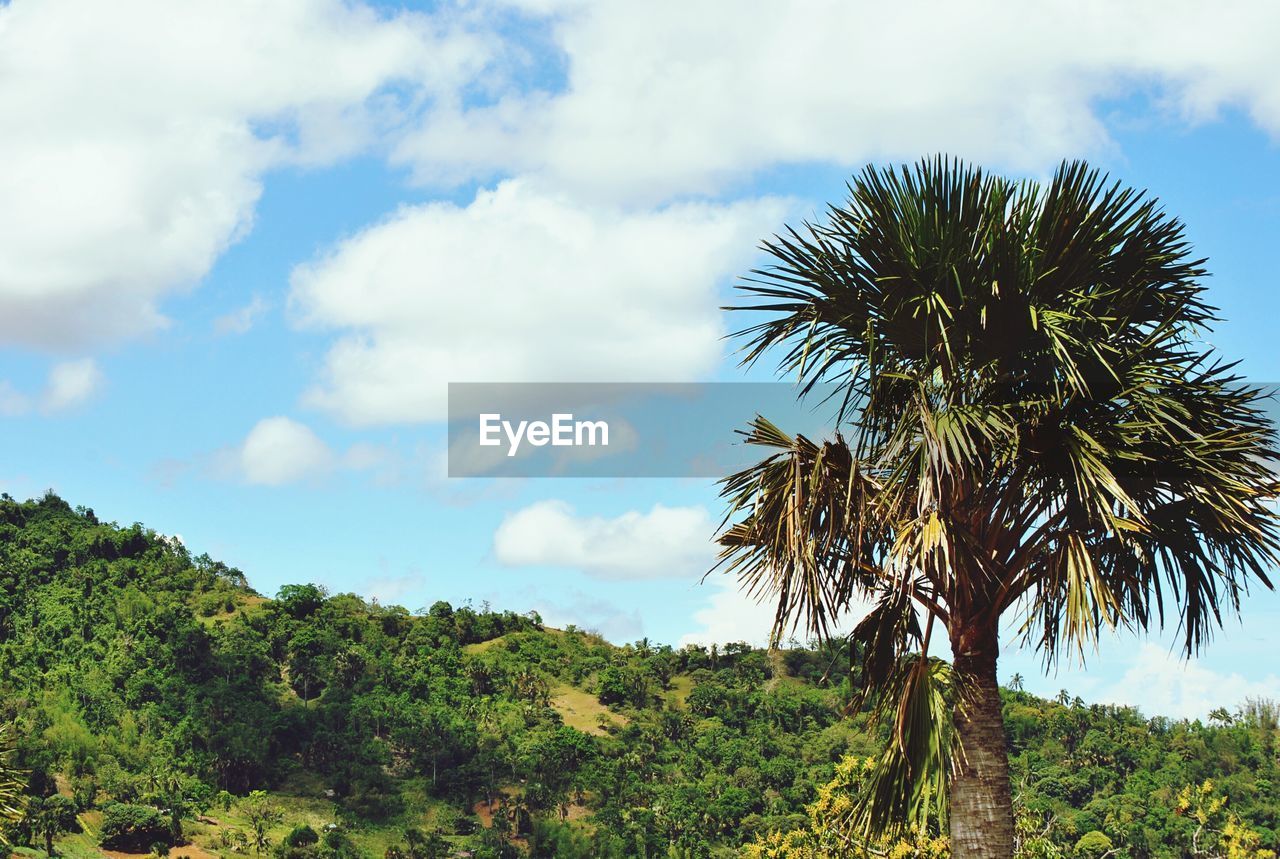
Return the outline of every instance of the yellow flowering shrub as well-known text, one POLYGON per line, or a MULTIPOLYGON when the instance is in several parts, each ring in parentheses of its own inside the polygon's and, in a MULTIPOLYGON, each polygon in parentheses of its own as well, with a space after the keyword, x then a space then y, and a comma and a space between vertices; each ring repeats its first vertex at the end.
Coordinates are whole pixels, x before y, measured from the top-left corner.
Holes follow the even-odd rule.
POLYGON ((845 824, 852 814, 854 797, 864 777, 876 764, 875 758, 848 757, 838 764, 833 779, 818 789, 818 797, 807 809, 809 820, 806 828, 783 833, 769 833, 743 849, 744 859, 874 859, 946 859, 950 855, 946 837, 921 831, 912 831, 902 836, 869 842, 855 838, 847 830, 845 824))

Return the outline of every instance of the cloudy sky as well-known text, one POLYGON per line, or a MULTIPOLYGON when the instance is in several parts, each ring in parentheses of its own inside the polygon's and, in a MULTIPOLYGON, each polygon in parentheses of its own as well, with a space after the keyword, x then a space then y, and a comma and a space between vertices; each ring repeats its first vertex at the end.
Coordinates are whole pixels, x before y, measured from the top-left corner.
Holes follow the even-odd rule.
MULTIPOLYGON (((332 0, 9 0, 0 10, 0 489, 21 498, 50 488, 112 520, 140 521, 243 569, 263 593, 305 579, 416 608, 440 598, 540 610, 550 622, 597 628, 615 640, 762 639, 769 617, 715 577, 701 584, 720 507, 708 481, 446 480, 440 420, 447 381, 737 380, 719 307, 755 260, 758 240, 841 199, 844 179, 862 165, 949 151, 1014 175, 1044 176, 1061 157, 1085 157, 1161 198, 1212 262, 1212 294, 1226 318, 1212 339, 1255 380, 1280 380, 1274 255, 1280 222, 1280 6, 1269 2, 894 2, 556 2, 549 0, 390 5, 332 0)), ((1271 666, 1280 637, 1280 597, 1254 593, 1243 618, 1205 657, 1186 665, 1170 653, 1170 638, 1108 640, 1089 666, 1042 677, 1036 657, 1007 648, 1001 674, 1023 673, 1031 690, 1140 704, 1149 712, 1191 716, 1280 688, 1271 666)))

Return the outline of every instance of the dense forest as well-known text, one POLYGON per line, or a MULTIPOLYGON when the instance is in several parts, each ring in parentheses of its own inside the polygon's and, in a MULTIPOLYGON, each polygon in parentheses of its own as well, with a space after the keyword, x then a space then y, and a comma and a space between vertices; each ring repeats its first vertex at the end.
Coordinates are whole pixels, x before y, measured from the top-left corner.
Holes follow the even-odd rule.
MULTIPOLYGON (((617 646, 586 630, 546 628, 537 615, 440 602, 413 612, 304 584, 285 586, 270 600, 253 591, 244 574, 139 525, 119 528, 50 494, 34 502, 0 498, 0 715, 7 768, 19 770, 21 799, 4 835, 23 856, 146 853, 191 857, 271 854, 287 859, 483 857, 946 856, 945 840, 926 830, 872 846, 850 842, 840 823, 888 733, 850 706, 858 686, 857 662, 839 641, 766 651, 738 643, 677 649, 644 641, 617 646)), ((1019 848, 1024 856, 1269 857, 1280 843, 1280 727, 1272 701, 1223 702, 1206 724, 1147 717, 1132 708, 1092 706, 1065 693, 1051 701, 1009 688, 1002 691, 1017 796, 1019 848)))

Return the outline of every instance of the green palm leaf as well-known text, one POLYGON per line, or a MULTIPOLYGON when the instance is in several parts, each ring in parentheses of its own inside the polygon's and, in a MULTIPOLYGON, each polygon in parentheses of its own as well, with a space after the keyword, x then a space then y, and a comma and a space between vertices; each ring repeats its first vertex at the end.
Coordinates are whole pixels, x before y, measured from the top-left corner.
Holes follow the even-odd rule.
POLYGON ((0 845, 8 845, 3 826, 18 821, 23 815, 24 797, 26 785, 25 773, 17 768, 14 762, 15 751, 12 736, 12 728, 8 725, 0 725, 0 845))

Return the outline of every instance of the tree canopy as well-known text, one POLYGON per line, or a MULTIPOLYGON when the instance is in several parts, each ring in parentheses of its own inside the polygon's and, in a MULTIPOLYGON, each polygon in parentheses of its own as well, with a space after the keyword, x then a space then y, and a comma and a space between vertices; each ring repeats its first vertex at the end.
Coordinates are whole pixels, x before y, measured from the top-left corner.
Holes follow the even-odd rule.
POLYGON ((952 847, 962 856, 1010 856, 1015 835, 995 675, 1001 622, 1008 612, 1051 666, 1065 649, 1080 654, 1106 629, 1178 624, 1188 654, 1196 651, 1254 583, 1268 587, 1279 548, 1275 434, 1258 387, 1249 385, 1203 339, 1216 318, 1201 282, 1207 273, 1178 222, 1153 199, 1078 162, 1064 163, 1045 184, 1008 179, 941 156, 900 168, 868 168, 853 178, 845 204, 764 244, 771 261, 742 286, 750 303, 738 308, 763 318, 742 330, 746 364, 770 357, 805 396, 834 385, 835 434, 821 442, 790 435, 761 417, 745 433, 765 458, 723 483, 729 511, 722 537, 725 564, 748 592, 777 602, 776 633, 799 626, 822 635, 855 603, 875 606, 854 631, 870 684, 897 736, 867 792, 862 826, 870 833, 919 824, 950 791, 952 847), (951 666, 927 657, 935 624, 947 633, 953 655, 951 666))
MULTIPOLYGON (((786 642, 774 653, 740 643, 674 648, 647 640, 614 645, 585 630, 548 628, 534 615, 439 602, 415 611, 307 588, 308 609, 296 612, 298 588, 270 600, 249 590, 242 573, 140 526, 115 526, 52 495, 29 502, 0 498, 0 724, 10 724, 16 747, 6 764, 15 782, 20 816, 3 831, 22 849, 84 855, 109 842, 145 852, 181 841, 228 858, 268 854, 284 859, 425 859, 470 851, 474 857, 728 857, 772 842, 845 844, 842 811, 891 737, 858 703, 863 661, 841 641, 786 642), (297 638, 314 639, 315 686, 307 698, 290 672, 297 638), (83 833, 64 829, 66 805, 90 824, 83 833)), ((1180 856, 1199 826, 1178 810, 1181 791, 1213 782, 1206 808, 1223 799, 1197 837, 1202 845, 1220 845, 1229 823, 1236 843, 1274 850, 1280 828, 1280 775, 1275 704, 1219 701, 1226 716, 1205 724, 1144 717, 1132 709, 1092 707, 1005 690, 1002 702, 1023 819, 1065 856, 1084 835, 1097 829, 1129 857, 1180 856)))

